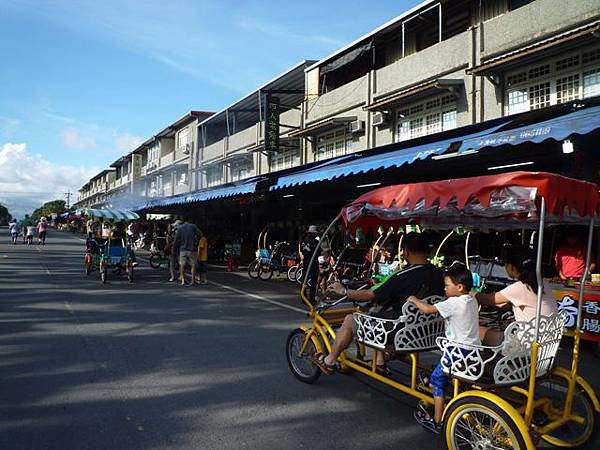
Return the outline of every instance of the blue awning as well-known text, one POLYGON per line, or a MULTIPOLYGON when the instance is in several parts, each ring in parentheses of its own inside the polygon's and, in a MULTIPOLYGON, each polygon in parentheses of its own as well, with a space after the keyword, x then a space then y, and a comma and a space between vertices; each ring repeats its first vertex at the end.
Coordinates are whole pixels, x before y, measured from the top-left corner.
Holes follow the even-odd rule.
POLYGON ((255 181, 248 181, 239 184, 228 186, 211 188, 196 192, 191 193, 187 193, 169 197, 153 199, 147 202, 142 209, 148 209, 169 206, 186 204, 195 202, 199 202, 245 194, 250 194, 255 192, 258 179, 251 179, 255 181))
POLYGON ((464 136, 454 137, 427 144, 390 151, 382 154, 364 157, 359 154, 350 154, 342 160, 332 160, 321 165, 280 177, 274 185, 270 187, 270 191, 292 186, 321 181, 331 180, 336 178, 368 172, 373 170, 384 169, 392 167, 399 167, 405 164, 411 164, 418 160, 422 160, 434 155, 439 155, 445 152, 451 144, 458 142, 466 138, 474 138, 492 133, 509 122, 505 122, 488 129, 464 136))
POLYGON ((464 139, 458 152, 478 150, 485 147, 494 147, 504 145, 517 145, 527 142, 540 143, 548 139, 552 139, 558 141, 565 139, 575 134, 586 134, 600 128, 600 106, 597 106, 589 108, 583 109, 544 121, 505 131, 490 133, 484 136, 474 137, 464 139))

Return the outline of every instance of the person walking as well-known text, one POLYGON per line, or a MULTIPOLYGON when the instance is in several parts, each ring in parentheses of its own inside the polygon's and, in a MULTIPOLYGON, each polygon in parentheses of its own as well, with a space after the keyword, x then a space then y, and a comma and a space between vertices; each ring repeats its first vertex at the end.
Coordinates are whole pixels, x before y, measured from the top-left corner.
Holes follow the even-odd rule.
POLYGON ((199 276, 198 280, 200 284, 207 284, 207 274, 208 246, 207 239, 201 230, 199 233, 200 239, 199 239, 197 256, 198 264, 198 272, 199 276))
POLYGON ((15 246, 17 242, 17 238, 20 231, 20 226, 18 222, 13 218, 9 224, 9 231, 11 235, 12 243, 15 246))
POLYGON ((167 241, 165 247, 165 253, 169 258, 169 269, 170 277, 168 281, 171 282, 175 281, 176 277, 176 265, 178 264, 179 256, 179 250, 174 246, 174 242, 176 234, 178 227, 182 224, 182 220, 177 220, 169 225, 167 232, 167 241))
POLYGON ((26 230, 26 241, 27 245, 31 245, 33 243, 33 239, 36 229, 36 227, 30 223, 30 224, 27 225, 26 230))
POLYGON ((183 223, 178 227, 175 238, 174 247, 179 250, 180 278, 181 285, 185 285, 185 277, 186 267, 189 265, 191 269, 191 280, 190 284, 194 284, 196 276, 197 242, 200 231, 198 227, 188 218, 186 218, 183 223))
POLYGON ((46 217, 41 217, 41 218, 37 225, 38 235, 38 244, 45 245, 46 235, 47 235, 48 223, 46 217))

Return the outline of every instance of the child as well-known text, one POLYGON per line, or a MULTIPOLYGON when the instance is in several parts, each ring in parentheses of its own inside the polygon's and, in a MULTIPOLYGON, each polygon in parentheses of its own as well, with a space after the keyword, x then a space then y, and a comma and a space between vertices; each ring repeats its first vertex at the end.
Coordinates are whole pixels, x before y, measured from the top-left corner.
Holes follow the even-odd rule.
MULTIPOLYGON (((479 345, 478 302, 469 293, 473 284, 471 272, 463 264, 457 263, 448 268, 444 274, 445 292, 447 299, 434 305, 429 305, 412 296, 407 299, 425 314, 441 314, 445 321, 445 333, 447 338, 458 343, 479 345)), ((434 404, 434 414, 433 418, 424 410, 418 409, 415 413, 415 419, 426 428, 436 433, 440 433, 442 427, 441 420, 445 405, 444 391, 450 382, 449 377, 443 373, 442 365, 438 363, 431 375, 430 383, 433 390, 434 404)), ((448 357, 444 354, 442 358, 448 357)))
POLYGON ((36 229, 36 227, 32 225, 28 225, 26 228, 26 241, 28 245, 31 245, 33 243, 33 239, 36 229))

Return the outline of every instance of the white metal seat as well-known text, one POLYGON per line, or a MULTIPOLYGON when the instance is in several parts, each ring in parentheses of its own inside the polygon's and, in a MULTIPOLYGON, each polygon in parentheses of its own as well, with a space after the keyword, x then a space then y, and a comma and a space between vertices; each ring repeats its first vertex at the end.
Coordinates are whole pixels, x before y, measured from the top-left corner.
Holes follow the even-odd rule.
MULTIPOLYGON (((436 339, 444 335, 444 320, 437 314, 424 314, 410 302, 405 302, 402 308, 402 315, 396 319, 388 319, 375 317, 364 313, 353 313, 353 319, 357 326, 357 340, 367 346, 383 350, 393 342, 395 351, 425 351, 436 347, 436 339)), ((431 296, 422 300, 430 305, 445 300, 440 296, 431 296)))
MULTIPOLYGON (((531 366, 531 346, 533 342, 535 333, 535 318, 525 322, 514 322, 505 329, 503 343, 495 347, 457 343, 443 337, 437 338, 437 345, 444 352, 440 362, 445 373, 466 381, 498 385, 510 385, 524 382, 529 378, 531 366)), ((543 376, 550 372, 556 356, 567 318, 567 314, 561 311, 549 316, 541 316, 538 338, 539 348, 536 374, 536 378, 543 376)))

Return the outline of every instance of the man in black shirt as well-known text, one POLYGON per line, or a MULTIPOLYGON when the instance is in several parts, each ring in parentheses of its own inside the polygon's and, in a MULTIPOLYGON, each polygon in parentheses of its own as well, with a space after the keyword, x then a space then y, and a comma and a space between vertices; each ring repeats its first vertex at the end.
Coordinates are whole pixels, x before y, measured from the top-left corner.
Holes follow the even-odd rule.
MULTIPOLYGON (((421 298, 431 295, 444 295, 444 289, 443 272, 429 263, 427 259, 428 251, 427 239, 421 234, 411 233, 405 236, 403 242, 404 257, 408 263, 408 267, 396 273, 379 284, 364 290, 355 290, 347 289, 339 283, 332 285, 329 289, 351 300, 361 302, 374 302, 379 308, 377 315, 381 317, 394 318, 399 317, 403 305, 409 296, 419 294, 421 298)), ((332 374, 337 359, 340 355, 352 342, 354 335, 352 313, 345 317, 342 325, 338 330, 331 351, 328 355, 317 355, 313 361, 325 374, 332 374)))
POLYGON ((320 253, 319 236, 317 225, 310 225, 300 246, 301 255, 302 257, 306 282, 309 286, 309 297, 311 301, 314 301, 316 294, 317 282, 319 271, 318 263, 317 259, 320 253), (315 252, 317 253, 313 262, 312 266, 309 267, 312 257, 315 252))

